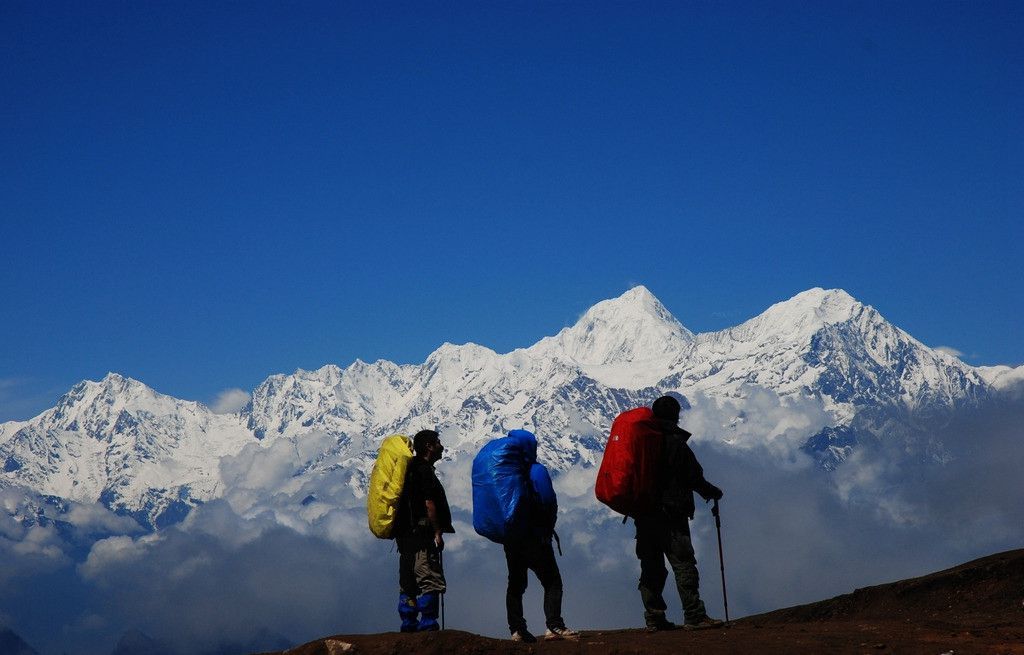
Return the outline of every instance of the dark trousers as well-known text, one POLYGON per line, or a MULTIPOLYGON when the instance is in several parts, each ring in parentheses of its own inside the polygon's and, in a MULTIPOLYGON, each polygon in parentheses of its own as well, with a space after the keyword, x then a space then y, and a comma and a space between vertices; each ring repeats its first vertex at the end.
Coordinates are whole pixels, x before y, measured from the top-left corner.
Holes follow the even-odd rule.
POLYGON ((527 625, 524 617, 522 599, 528 585, 527 570, 533 570, 544 589, 544 598, 543 602, 547 628, 552 629, 565 627, 561 612, 563 589, 561 576, 554 554, 550 538, 532 538, 521 542, 505 545, 504 549, 508 570, 508 583, 506 597, 507 618, 511 634, 526 629, 527 625))
POLYGON ((684 619, 687 623, 698 622, 706 616, 706 610, 699 594, 699 577, 687 519, 672 520, 661 516, 636 518, 636 554, 641 564, 641 574, 638 586, 645 609, 645 619, 648 625, 664 619, 667 606, 662 595, 667 577, 665 562, 666 557, 673 570, 677 589, 682 603, 684 619))

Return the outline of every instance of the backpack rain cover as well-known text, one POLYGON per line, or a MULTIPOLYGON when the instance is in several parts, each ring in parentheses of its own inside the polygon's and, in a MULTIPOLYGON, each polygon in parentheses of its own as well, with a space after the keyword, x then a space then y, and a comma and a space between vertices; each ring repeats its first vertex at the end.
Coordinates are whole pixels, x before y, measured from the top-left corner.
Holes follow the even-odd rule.
POLYGON ((477 533, 498 544, 524 536, 528 526, 528 516, 530 489, 530 467, 536 460, 537 441, 533 434, 525 430, 513 430, 506 436, 487 442, 474 459, 472 469, 473 501, 473 525, 477 533))
POLYGON ((370 531, 379 538, 386 539, 392 538, 396 514, 403 489, 407 469, 413 457, 412 440, 406 435, 393 435, 383 439, 370 478, 367 499, 367 512, 370 531))
POLYGON ((597 476, 595 494, 598 500, 617 512, 630 517, 649 512, 655 508, 657 499, 657 474, 663 439, 661 427, 650 408, 642 407, 621 413, 614 421, 597 476))

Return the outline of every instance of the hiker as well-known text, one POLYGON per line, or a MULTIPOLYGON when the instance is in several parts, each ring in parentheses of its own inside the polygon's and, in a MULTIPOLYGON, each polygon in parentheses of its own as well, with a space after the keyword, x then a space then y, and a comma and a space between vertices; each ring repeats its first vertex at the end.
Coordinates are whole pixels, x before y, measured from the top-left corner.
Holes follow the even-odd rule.
POLYGON ((446 583, 442 566, 443 533, 454 533, 450 510, 443 487, 434 470, 434 464, 441 459, 444 449, 435 430, 422 430, 413 437, 414 456, 408 466, 400 505, 401 519, 396 519, 394 532, 399 553, 399 579, 400 589, 399 612, 402 632, 432 631, 440 629, 438 622, 440 595, 446 592, 446 583))
POLYGON ((658 498, 654 510, 635 517, 636 533, 636 553, 641 565, 639 588, 644 607, 647 631, 671 630, 678 626, 665 618, 666 604, 662 594, 667 576, 665 557, 672 566, 684 614, 684 629, 720 627, 724 623, 708 616, 699 594, 699 578, 689 528, 695 509, 693 494, 694 490, 706 500, 721 500, 723 492, 704 478, 702 468, 687 443, 690 433, 678 427, 681 404, 672 396, 662 396, 653 403, 652 410, 664 436, 660 468, 658 472, 658 498))
POLYGON ((551 541, 556 537, 554 529, 557 518, 557 500, 547 468, 536 461, 536 437, 526 430, 515 430, 532 444, 532 460, 529 464, 527 505, 526 509, 527 525, 522 535, 508 539, 503 543, 508 572, 506 599, 507 619, 512 641, 534 643, 538 639, 529 632, 524 616, 522 599, 528 585, 527 571, 532 570, 544 589, 543 602, 546 625, 545 640, 579 639, 579 632, 567 628, 561 614, 563 589, 561 576, 551 541))

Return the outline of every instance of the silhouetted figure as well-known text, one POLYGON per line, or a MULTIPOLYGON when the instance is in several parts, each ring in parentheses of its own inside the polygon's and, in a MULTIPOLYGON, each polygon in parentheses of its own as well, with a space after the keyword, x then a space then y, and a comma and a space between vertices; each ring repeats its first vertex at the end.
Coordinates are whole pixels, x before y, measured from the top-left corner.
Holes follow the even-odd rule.
MULTIPOLYGON (((563 590, 562 580, 552 545, 557 514, 557 499, 548 470, 534 459, 528 463, 529 496, 525 501, 527 505, 528 526, 524 537, 507 541, 503 544, 508 572, 508 583, 506 595, 507 618, 512 640, 533 643, 537 638, 529 632, 524 616, 522 599, 528 585, 528 570, 533 570, 544 590, 543 605, 547 630, 545 634, 545 640, 579 639, 579 632, 567 628, 561 614, 563 590)), ((516 431, 532 442, 534 454, 536 449, 536 440, 533 434, 524 430, 516 431)))
POLYGON ((641 574, 638 586, 645 610, 645 622, 649 631, 674 629, 676 625, 665 618, 666 604, 662 594, 667 576, 665 557, 672 567, 684 614, 684 628, 691 629, 722 626, 722 622, 708 617, 699 593, 699 577, 688 524, 695 511, 693 492, 700 494, 705 500, 720 499, 724 492, 704 479, 703 470, 687 443, 690 433, 678 427, 680 404, 674 397, 662 396, 653 403, 652 410, 663 430, 664 440, 658 483, 660 500, 652 512, 635 517, 636 533, 636 554, 640 561, 641 574))
POLYGON ((395 537, 400 557, 399 568, 401 632, 409 632, 438 630, 440 597, 446 590, 441 554, 444 546, 443 533, 454 533, 450 510, 443 487, 434 470, 434 464, 441 459, 444 449, 435 430, 423 430, 414 435, 413 446, 415 454, 407 472, 399 511, 403 514, 396 520, 395 537))

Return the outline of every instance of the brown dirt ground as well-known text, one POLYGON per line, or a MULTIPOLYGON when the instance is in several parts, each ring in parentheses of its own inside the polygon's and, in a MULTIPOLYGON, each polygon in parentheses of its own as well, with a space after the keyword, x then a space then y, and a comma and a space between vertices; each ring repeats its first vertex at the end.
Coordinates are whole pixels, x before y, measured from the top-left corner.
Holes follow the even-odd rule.
POLYGON ((578 642, 541 642, 530 646, 453 630, 420 634, 340 635, 319 640, 285 651, 288 655, 396 655, 413 653, 425 655, 564 655, 575 654, 602 655, 679 654, 722 655, 742 653, 773 655, 800 653, 948 655, 992 654, 1024 655, 1024 549, 989 556, 954 568, 918 578, 861 589, 832 599, 743 618, 722 629, 690 632, 681 630, 651 634, 638 630, 585 631, 578 642))

